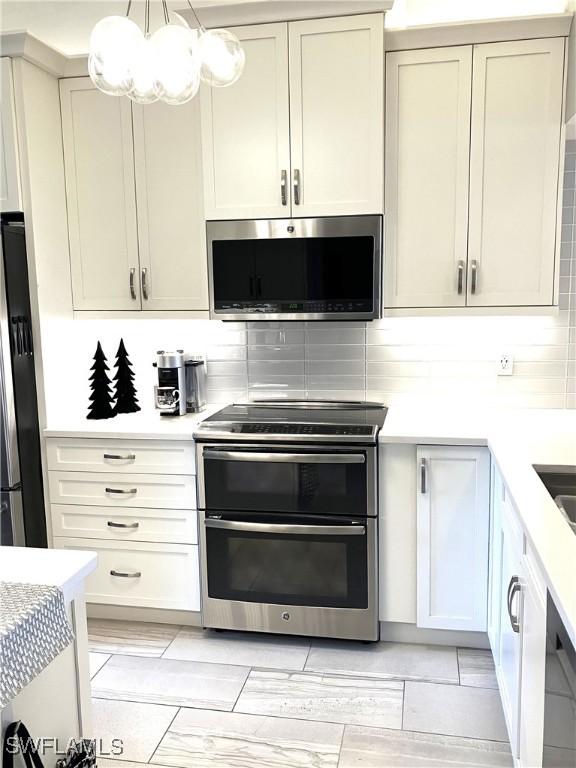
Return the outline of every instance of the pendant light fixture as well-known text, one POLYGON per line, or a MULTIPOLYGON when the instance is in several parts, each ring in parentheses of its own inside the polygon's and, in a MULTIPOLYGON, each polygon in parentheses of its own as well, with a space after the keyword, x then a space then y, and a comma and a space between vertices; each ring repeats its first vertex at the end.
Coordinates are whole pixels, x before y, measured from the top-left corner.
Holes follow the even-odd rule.
POLYGON ((178 23, 172 23, 166 0, 162 0, 164 24, 150 35, 150 0, 145 0, 144 31, 129 17, 133 0, 129 0, 126 15, 106 17, 97 23, 91 33, 88 63, 89 74, 96 87, 108 95, 127 96, 136 103, 149 104, 158 100, 174 105, 186 103, 197 94, 201 81, 215 87, 225 87, 237 81, 242 73, 245 62, 245 55, 238 38, 227 29, 205 30, 189 0, 187 0, 198 28, 192 29, 179 13, 171 13, 178 23))

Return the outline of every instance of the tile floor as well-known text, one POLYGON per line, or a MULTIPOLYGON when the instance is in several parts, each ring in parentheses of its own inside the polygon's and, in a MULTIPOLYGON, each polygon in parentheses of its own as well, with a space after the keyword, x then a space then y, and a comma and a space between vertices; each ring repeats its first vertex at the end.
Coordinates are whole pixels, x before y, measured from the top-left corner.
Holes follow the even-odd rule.
POLYGON ((112 751, 112 739, 123 739, 123 752, 99 761, 99 768, 140 768, 144 765, 184 768, 441 768, 505 767, 513 765, 490 652, 449 647, 387 643, 374 644, 283 638, 229 632, 217 633, 169 625, 89 620, 94 726, 94 736, 100 740, 102 752, 112 751))

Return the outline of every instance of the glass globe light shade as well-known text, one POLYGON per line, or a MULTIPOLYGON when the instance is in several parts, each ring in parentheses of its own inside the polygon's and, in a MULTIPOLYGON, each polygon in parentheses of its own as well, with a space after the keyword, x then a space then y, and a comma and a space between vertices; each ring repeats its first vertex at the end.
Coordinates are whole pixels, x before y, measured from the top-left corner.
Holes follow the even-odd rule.
POLYGON ((95 25, 90 38, 89 73, 95 85, 104 92, 111 95, 125 95, 132 86, 130 67, 133 53, 143 39, 142 31, 135 23, 126 17, 112 16, 103 19, 95 25))
POLYGON ((106 94, 116 96, 126 95, 132 87, 133 83, 130 69, 126 67, 123 63, 109 60, 105 67, 96 56, 90 55, 88 61, 88 69, 91 80, 99 90, 106 94))
POLYGON ((232 84, 238 80, 242 73, 245 63, 245 54, 237 37, 230 30, 220 29, 205 31, 200 37, 198 43, 199 52, 202 63, 201 72, 201 79, 210 85, 216 87, 224 87, 232 84))
POLYGON ((151 45, 149 39, 142 38, 141 43, 134 52, 134 55, 131 66, 132 79, 133 83, 131 88, 127 95, 133 101, 137 103, 146 105, 154 102, 158 100, 158 96, 154 89, 155 69, 156 58, 154 50, 151 45))
POLYGON ((168 24, 157 30, 150 39, 150 44, 154 50, 155 64, 154 90, 160 99, 169 104, 182 104, 194 97, 198 90, 200 82, 200 61, 197 51, 197 42, 195 34, 188 28, 176 25, 168 24))

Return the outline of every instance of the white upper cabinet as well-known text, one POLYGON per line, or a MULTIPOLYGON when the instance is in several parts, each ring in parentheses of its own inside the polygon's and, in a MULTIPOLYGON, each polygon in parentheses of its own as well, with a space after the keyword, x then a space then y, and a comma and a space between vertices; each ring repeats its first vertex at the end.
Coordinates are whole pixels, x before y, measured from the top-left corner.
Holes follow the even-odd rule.
POLYGON ((22 207, 20 193, 20 183, 14 95, 11 60, 4 56, 0 61, 0 204, 0 211, 19 211, 22 207))
POLYGON ((157 103, 143 107, 131 103, 128 99, 110 97, 97 90, 88 77, 60 80, 73 299, 74 310, 208 310, 207 268, 203 206, 200 107, 198 100, 176 107, 157 103))
POLYGON ((204 226, 200 129, 200 106, 197 98, 177 107, 157 102, 146 106, 133 106, 135 168, 140 262, 140 284, 143 310, 204 310, 208 309, 207 266, 204 226))
POLYGON ((349 17, 293 22, 289 26, 290 52, 290 114, 293 215, 302 216, 383 213, 383 157, 384 21, 382 13, 349 17))
POLYGON ((245 68, 239 80, 231 86, 223 88, 202 87, 202 108, 205 205, 206 219, 268 218, 290 216, 290 169, 288 71, 288 24, 281 23, 235 28, 234 33, 239 37, 246 56, 245 68))
POLYGON ((563 97, 564 38, 551 38, 399 52, 387 54, 386 211, 386 248, 385 307, 412 308, 553 305, 554 299, 556 234, 563 97))
POLYGON ((419 447, 417 451, 418 485, 417 506, 417 623, 419 627, 454 630, 487 631, 487 622, 490 456, 487 448, 463 447, 419 447))
POLYGON ((81 310, 121 310, 140 309, 138 246, 137 242, 131 107, 128 99, 113 98, 98 91, 88 77, 60 80, 69 234, 74 308, 81 310))
POLYGON ((246 67, 238 82, 227 88, 203 88, 202 107, 205 207, 206 219, 229 219, 383 213, 383 139, 384 14, 364 15, 234 28, 246 53, 246 67))
POLYGON ((393 307, 449 307, 465 305, 468 213, 470 89, 472 68, 472 47, 463 47, 402 51, 388 54, 386 58, 386 250, 386 305, 393 307))
POLYGON ((469 286, 468 303, 473 306, 550 305, 553 301, 558 172, 563 91, 564 43, 562 38, 476 45, 474 49, 470 183, 469 286))

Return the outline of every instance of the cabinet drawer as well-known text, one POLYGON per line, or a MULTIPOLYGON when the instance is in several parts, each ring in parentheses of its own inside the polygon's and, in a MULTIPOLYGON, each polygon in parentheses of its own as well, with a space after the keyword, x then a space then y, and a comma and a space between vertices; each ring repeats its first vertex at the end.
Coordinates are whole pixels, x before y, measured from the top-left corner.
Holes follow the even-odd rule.
POLYGON ((51 507, 53 531, 55 536, 95 539, 108 539, 116 541, 153 542, 171 542, 183 544, 197 544, 197 514, 195 510, 161 510, 135 507, 131 509, 94 506, 81 506, 54 504, 51 507))
POLYGON ((48 438, 47 443, 47 461, 49 470, 118 473, 189 474, 195 474, 194 444, 190 442, 145 440, 137 441, 132 440, 55 438, 48 438))
POLYGON ((189 545, 126 542, 122 543, 102 540, 87 541, 80 538, 54 537, 54 546, 59 549, 94 550, 98 555, 98 566, 86 579, 86 602, 120 605, 196 611, 200 610, 199 568, 198 547, 189 545))
POLYGON ((50 501, 56 504, 90 505, 112 507, 124 507, 128 508, 145 507, 168 509, 196 509, 195 476, 119 474, 74 472, 59 472, 53 471, 49 473, 50 501))

